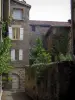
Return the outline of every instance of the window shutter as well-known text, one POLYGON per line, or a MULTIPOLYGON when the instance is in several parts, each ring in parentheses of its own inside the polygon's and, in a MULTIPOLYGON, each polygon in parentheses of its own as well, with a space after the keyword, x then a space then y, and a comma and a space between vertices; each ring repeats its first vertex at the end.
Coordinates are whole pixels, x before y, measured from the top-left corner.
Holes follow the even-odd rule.
POLYGON ((23 39, 24 28, 20 28, 20 40, 24 40, 23 39))
POLYGON ((11 61, 15 61, 15 49, 12 49, 11 52, 11 61))
POLYGON ((9 38, 12 39, 12 27, 9 27, 9 38))
POLYGON ((23 50, 21 48, 19 51, 19 60, 23 60, 23 50))

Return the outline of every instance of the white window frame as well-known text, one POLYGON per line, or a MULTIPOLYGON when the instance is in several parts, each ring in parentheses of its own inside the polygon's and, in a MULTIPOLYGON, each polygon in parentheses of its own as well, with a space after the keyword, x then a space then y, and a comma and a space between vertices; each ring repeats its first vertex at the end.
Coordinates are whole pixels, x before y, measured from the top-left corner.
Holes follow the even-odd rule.
POLYGON ((14 20, 23 20, 23 9, 20 8, 13 8, 13 13, 12 13, 12 16, 14 20), (22 15, 20 15, 20 17, 17 16, 15 15, 14 17, 14 13, 17 14, 15 13, 16 11, 21 11, 21 13, 20 14, 22 14, 22 15), (14 12, 15 11, 15 12, 14 12))
POLYGON ((11 61, 15 61, 15 49, 11 49, 11 61))
POLYGON ((21 25, 12 25, 12 26, 7 28, 9 28, 9 38, 12 40, 23 40, 24 34, 24 28, 21 27, 21 25), (20 34, 19 39, 14 39, 13 36, 13 28, 20 28, 20 34))

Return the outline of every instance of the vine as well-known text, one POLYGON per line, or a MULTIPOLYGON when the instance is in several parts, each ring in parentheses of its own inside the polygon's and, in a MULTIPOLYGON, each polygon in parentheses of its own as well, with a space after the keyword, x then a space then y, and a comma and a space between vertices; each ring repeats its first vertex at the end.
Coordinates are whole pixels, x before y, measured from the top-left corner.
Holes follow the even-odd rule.
POLYGON ((2 73, 8 73, 12 67, 11 68, 9 61, 10 63, 10 51, 11 45, 11 41, 7 35, 9 35, 6 33, 8 33, 7 29, 7 25, 8 25, 10 21, 9 22, 10 18, 8 21, 4 22, 2 22, 2 41, 0 43, 0 75, 2 75, 2 73))

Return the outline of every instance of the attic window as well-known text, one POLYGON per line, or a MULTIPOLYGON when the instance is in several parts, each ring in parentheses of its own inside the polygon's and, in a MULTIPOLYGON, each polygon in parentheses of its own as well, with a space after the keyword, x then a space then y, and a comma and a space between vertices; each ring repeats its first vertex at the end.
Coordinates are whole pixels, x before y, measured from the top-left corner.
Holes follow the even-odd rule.
POLYGON ((12 15, 13 19, 20 20, 22 20, 23 16, 23 10, 21 9, 13 9, 13 14, 12 15))

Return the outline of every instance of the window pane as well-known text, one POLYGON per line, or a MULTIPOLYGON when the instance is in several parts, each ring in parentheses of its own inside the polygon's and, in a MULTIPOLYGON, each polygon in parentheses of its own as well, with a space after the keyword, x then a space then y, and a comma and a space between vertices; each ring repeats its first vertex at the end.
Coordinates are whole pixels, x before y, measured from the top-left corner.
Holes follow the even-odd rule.
POLYGON ((20 39, 20 28, 16 28, 16 39, 20 39))
POLYGON ((17 38, 16 37, 15 34, 16 36, 16 30, 17 29, 13 28, 13 39, 17 38))
POLYGON ((32 28, 32 31, 35 31, 35 26, 33 24, 32 28))
POLYGON ((18 40, 20 39, 20 28, 16 27, 17 28, 13 28, 13 39, 18 40))
POLYGON ((13 12, 13 18, 16 19, 21 20, 22 18, 22 10, 20 9, 14 9, 13 12))
POLYGON ((12 49, 11 52, 11 61, 15 61, 15 49, 12 49))

